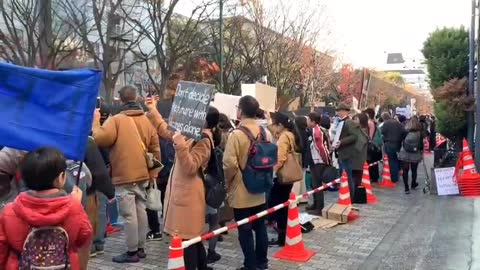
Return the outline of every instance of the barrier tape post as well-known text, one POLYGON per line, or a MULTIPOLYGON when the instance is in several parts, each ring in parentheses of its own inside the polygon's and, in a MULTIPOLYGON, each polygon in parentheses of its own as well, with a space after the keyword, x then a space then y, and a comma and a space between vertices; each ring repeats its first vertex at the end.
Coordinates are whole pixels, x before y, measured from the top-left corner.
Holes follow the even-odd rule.
POLYGON ((306 249, 303 241, 302 236, 301 228, 299 220, 299 210, 297 206, 297 201, 294 193, 290 193, 290 202, 288 210, 287 230, 286 233, 285 246, 273 256, 276 258, 296 262, 305 262, 309 261, 312 256, 316 253, 312 251, 307 249, 306 249))
POLYGON ((182 246, 182 240, 179 236, 174 236, 170 248, 169 246, 170 251, 168 263, 168 270, 185 270, 184 253, 184 249, 182 246))

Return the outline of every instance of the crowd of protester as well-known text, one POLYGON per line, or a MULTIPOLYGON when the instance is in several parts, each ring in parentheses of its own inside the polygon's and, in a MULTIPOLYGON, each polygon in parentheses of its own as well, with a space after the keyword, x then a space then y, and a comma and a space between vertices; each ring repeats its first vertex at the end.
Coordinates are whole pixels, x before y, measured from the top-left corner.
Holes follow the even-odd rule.
MULTIPOLYGON (((218 228, 228 222, 243 219, 288 200, 292 190, 298 194, 318 187, 337 178, 342 171, 347 173, 351 198, 355 199, 357 187, 361 185, 364 162, 377 164, 386 153, 390 162, 393 182, 397 182, 402 169, 406 194, 417 187, 417 168, 423 157, 424 139, 435 136, 434 119, 394 116, 387 112, 378 117, 372 108, 354 115, 348 105, 339 104, 336 117, 311 112, 308 116, 290 117, 286 114, 264 112, 255 98, 248 96, 240 98, 236 120, 230 119, 213 107, 209 107, 201 139, 195 141, 169 129, 155 98, 147 98, 143 104, 137 102, 137 90, 129 85, 118 92, 123 105, 112 116, 105 105, 95 111, 93 125, 84 160, 80 163, 66 160, 62 153, 55 149, 46 147, 30 152, 4 147, 0 151, 0 265, 6 265, 5 269, 17 269, 25 263, 25 243, 34 243, 30 229, 59 226, 66 235, 67 261, 72 270, 87 268, 89 258, 104 254, 105 232, 107 224, 107 204, 117 207, 124 226, 126 251, 112 258, 115 263, 136 263, 147 257, 146 241, 162 239, 163 233, 188 240, 203 234, 206 223, 210 231, 218 228), (275 163, 270 174, 261 175, 271 180, 271 186, 262 190, 253 192, 245 172, 251 161, 251 150, 256 139, 276 146, 275 163), (217 150, 222 154, 221 167, 225 185, 226 199, 220 206, 209 205, 206 200, 206 176, 217 150), (281 169, 293 160, 306 176, 292 182, 286 182, 281 169), (148 192, 156 187, 160 190, 161 209, 149 209, 148 192), (147 155, 163 163, 163 168, 152 168, 146 160, 147 155), (71 168, 81 170, 81 178, 71 168), (411 184, 407 181, 411 170, 411 184)), ((285 246, 287 219, 287 208, 274 212, 269 221, 275 225, 278 238, 268 240, 267 221, 261 218, 238 228, 238 237, 244 257, 243 270, 268 269, 268 246, 285 246)), ((208 251, 201 241, 184 249, 185 269, 212 269, 209 265, 222 259, 216 251, 216 244, 223 239, 218 236, 208 240, 208 251)), ((309 214, 321 215, 324 207, 324 193, 319 191, 307 207, 309 214)), ((380 181, 379 165, 369 167, 372 183, 380 181)))

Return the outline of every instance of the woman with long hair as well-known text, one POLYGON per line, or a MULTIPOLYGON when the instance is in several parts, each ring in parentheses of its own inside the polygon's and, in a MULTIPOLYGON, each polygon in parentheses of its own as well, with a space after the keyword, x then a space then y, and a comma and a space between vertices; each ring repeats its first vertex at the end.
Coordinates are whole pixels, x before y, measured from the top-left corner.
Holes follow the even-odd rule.
POLYGON ((358 156, 353 160, 352 167, 352 176, 357 187, 361 185, 363 171, 363 166, 367 159, 368 144, 369 138, 368 116, 364 113, 360 113, 353 116, 352 120, 359 125, 357 132, 356 150, 358 151, 358 156))
MULTIPOLYGON (((273 123, 275 130, 275 134, 277 134, 278 156, 278 161, 273 170, 277 172, 281 169, 287 160, 288 154, 292 152, 302 152, 303 148, 303 143, 301 137, 292 120, 286 115, 278 112, 273 119, 273 123)), ((293 184, 282 184, 279 182, 278 173, 274 180, 274 184, 271 190, 269 201, 269 206, 274 206, 287 201, 292 190, 293 184)), ((287 208, 283 208, 274 213, 274 220, 276 221, 278 229, 278 240, 273 240, 268 244, 273 245, 284 246, 285 242, 286 231, 288 210, 287 208)))
POLYGON ((378 164, 372 165, 369 164, 375 163, 382 159, 382 152, 383 140, 381 136, 381 131, 378 127, 374 119, 375 117, 375 111, 371 108, 367 108, 364 112, 368 117, 368 128, 369 134, 368 132, 370 143, 371 141, 372 146, 368 148, 367 153, 367 161, 369 165, 369 171, 370 179, 372 183, 378 183, 379 177, 379 168, 378 164))
POLYGON ((408 181, 408 174, 410 170, 412 176, 411 189, 415 189, 418 187, 417 178, 417 173, 418 165, 422 159, 423 155, 424 141, 425 136, 422 124, 417 118, 413 118, 406 124, 407 135, 403 141, 401 149, 398 155, 398 159, 402 161, 403 179, 405 187, 405 193, 408 194, 410 193, 410 187, 408 181))
MULTIPOLYGON (((217 127, 219 120, 219 113, 217 109, 213 107, 209 107, 206 118, 206 122, 202 131, 203 135, 201 139, 195 142, 191 139, 187 139, 178 132, 173 135, 174 146, 176 153, 175 162, 169 179, 165 198, 164 217, 164 231, 170 235, 177 235, 185 240, 191 239, 203 233, 207 211, 207 207, 205 199, 205 189, 201 174, 206 167, 211 157, 211 148, 217 146, 221 143, 221 135, 220 131, 217 127)), ((193 270, 197 269, 202 270, 213 269, 207 266, 207 254, 201 241, 185 249, 184 254, 185 266, 187 270, 193 270)), ((214 214, 217 212, 208 210, 208 214, 214 214)), ((215 223, 214 219, 209 224, 215 223)), ((219 259, 217 255, 214 259, 219 259)))
MULTIPOLYGON (((293 190, 296 195, 301 195, 307 191, 306 178, 306 170, 308 167, 308 161, 307 156, 308 148, 306 144, 308 141, 308 132, 307 117, 303 116, 299 116, 295 118, 294 124, 303 143, 303 147, 304 151, 302 154, 301 164, 304 171, 304 177, 301 181, 294 183, 293 190)), ((307 203, 309 199, 303 198, 298 202, 303 203, 307 203)))

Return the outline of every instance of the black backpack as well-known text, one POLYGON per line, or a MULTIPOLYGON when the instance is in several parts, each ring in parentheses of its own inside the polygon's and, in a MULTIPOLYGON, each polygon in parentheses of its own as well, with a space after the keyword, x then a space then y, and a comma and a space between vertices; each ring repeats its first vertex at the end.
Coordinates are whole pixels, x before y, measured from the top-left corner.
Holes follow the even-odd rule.
POLYGON ((203 135, 202 138, 208 138, 210 142, 211 146, 211 152, 210 159, 204 172, 201 174, 203 177, 205 187, 206 201, 207 205, 217 210, 223 203, 225 201, 226 195, 225 181, 223 169, 223 152, 219 146, 215 147, 213 142, 207 135, 203 135))
POLYGON ((420 144, 421 140, 420 132, 409 132, 403 142, 403 147, 406 152, 411 153, 415 153, 421 150, 420 148, 420 144))

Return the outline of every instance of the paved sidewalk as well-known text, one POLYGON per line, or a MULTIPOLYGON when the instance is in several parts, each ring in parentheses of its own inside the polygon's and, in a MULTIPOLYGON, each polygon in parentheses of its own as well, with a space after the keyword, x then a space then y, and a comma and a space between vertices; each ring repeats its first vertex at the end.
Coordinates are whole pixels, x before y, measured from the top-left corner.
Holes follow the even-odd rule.
MULTIPOLYGON (((270 269, 277 270, 298 269, 309 270, 326 269, 333 270, 358 269, 407 210, 413 198, 422 197, 421 190, 416 191, 409 195, 403 194, 403 184, 399 184, 396 189, 383 189, 375 188, 374 192, 379 200, 378 204, 368 205, 359 205, 360 211, 360 217, 355 222, 325 230, 316 230, 304 235, 304 240, 307 247, 315 251, 316 255, 307 263, 302 264, 270 259, 270 269)), ((107 239, 105 255, 90 260, 89 269, 96 270, 121 269, 166 269, 168 254, 168 240, 153 242, 149 242, 147 246, 148 258, 137 264, 116 264, 111 261, 112 256, 125 251, 124 234, 120 233, 107 239)), ((237 233, 234 231, 225 237, 225 241, 217 244, 217 252, 222 255, 222 259, 218 264, 212 265, 215 269, 235 269, 242 266, 243 256, 237 240, 237 233)), ((326 202, 334 202, 337 198, 337 192, 327 192, 326 202)), ((271 258, 278 249, 270 248, 269 253, 271 258)))

